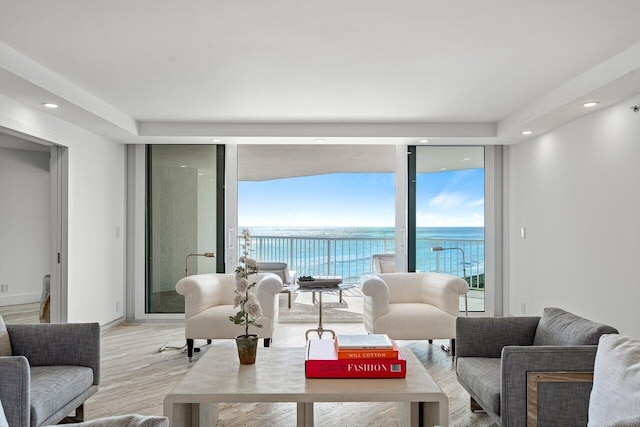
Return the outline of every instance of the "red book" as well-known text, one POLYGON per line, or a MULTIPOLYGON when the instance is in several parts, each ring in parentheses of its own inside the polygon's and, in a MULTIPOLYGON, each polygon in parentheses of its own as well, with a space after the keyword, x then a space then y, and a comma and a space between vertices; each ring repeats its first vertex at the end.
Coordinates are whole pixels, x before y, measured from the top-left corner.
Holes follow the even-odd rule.
POLYGON ((399 354, 399 350, 395 342, 391 340, 394 349, 350 349, 342 350, 337 348, 337 341, 334 342, 337 352, 338 359, 347 359, 351 360, 368 359, 398 359, 399 354))
POLYGON ((401 351, 399 351, 397 359, 361 359, 357 360, 343 359, 338 359, 337 352, 333 340, 310 339, 307 343, 306 351, 305 372, 307 378, 404 378, 406 375, 406 361, 401 351))

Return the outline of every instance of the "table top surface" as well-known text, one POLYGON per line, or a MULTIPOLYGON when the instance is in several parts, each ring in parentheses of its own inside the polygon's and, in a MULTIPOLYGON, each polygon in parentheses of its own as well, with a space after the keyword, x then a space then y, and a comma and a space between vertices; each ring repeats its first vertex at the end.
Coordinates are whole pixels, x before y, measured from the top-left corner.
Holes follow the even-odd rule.
POLYGON ((357 285, 351 284, 338 284, 340 285, 324 286, 321 285, 317 286, 310 285, 304 286, 297 286, 292 289, 301 292, 333 292, 345 290, 350 289, 355 287, 357 285))
POLYGON ((333 402, 340 401, 361 402, 384 401, 398 402, 417 401, 446 401, 447 397, 414 354, 407 348, 402 348, 407 362, 407 376, 402 379, 306 379, 305 374, 305 347, 259 347, 256 362, 252 365, 240 365, 235 345, 210 347, 190 369, 186 375, 167 396, 165 400, 173 402, 253 402, 257 401, 270 402, 333 402))

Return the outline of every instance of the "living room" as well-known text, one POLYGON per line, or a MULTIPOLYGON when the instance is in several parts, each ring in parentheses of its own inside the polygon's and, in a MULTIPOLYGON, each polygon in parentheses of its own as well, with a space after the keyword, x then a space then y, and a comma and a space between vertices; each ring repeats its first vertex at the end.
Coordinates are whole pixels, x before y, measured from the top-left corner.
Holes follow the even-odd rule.
MULTIPOLYGON (((614 326, 623 334, 640 339, 635 302, 640 300, 635 263, 640 256, 638 169, 640 115, 635 107, 640 103, 640 31, 635 24, 640 9, 631 1, 517 5, 500 2, 495 11, 465 1, 463 7, 411 2, 401 9, 377 3, 368 11, 356 2, 322 11, 308 5, 244 6, 251 12, 229 5, 186 7, 169 2, 132 8, 116 1, 105 11, 64 1, 55 7, 36 0, 18 3, 4 2, 0 26, 0 130, 0 140, 17 139, 56 149, 65 190, 52 196, 60 201, 60 218, 67 218, 53 238, 46 237, 39 245, 57 248, 37 258, 62 256, 61 263, 44 263, 52 266, 51 322, 97 322, 105 329, 160 321, 145 312, 145 185, 136 178, 145 173, 144 144, 206 144, 225 145, 225 177, 237 180, 237 151, 245 144, 390 145, 395 151, 397 188, 405 188, 406 162, 399 154, 412 146, 486 146, 494 154, 487 157, 487 168, 497 172, 490 186, 495 195, 485 209, 486 249, 495 255, 486 262, 493 273, 489 316, 539 316, 545 307, 558 307, 592 320, 614 326), (198 40, 216 40, 215 53, 220 56, 228 45, 234 50, 224 62, 197 59, 198 40), (260 38, 275 28, 283 29, 268 44, 274 62, 267 61, 260 38), (308 66, 300 67, 297 58, 281 59, 278 50, 301 53, 308 66), (295 24, 295 20, 314 15, 318 24, 295 24), (165 34, 167 28, 177 28, 170 16, 181 19, 178 33, 165 34), (198 15, 200 32, 188 33, 198 15), (54 111, 41 104, 54 101, 60 105, 54 111), (422 55, 417 78, 411 69, 422 55), (428 40, 436 40, 444 46, 436 48, 428 40), (582 106, 589 101, 599 102, 593 107, 582 106), (393 67, 381 60, 393 59, 393 67), (149 15, 159 21, 146 22, 149 15)), ((33 254, 2 245, 0 284, 9 284, 9 292, 37 294, 43 271, 24 273, 33 254)), ((226 226, 235 228, 221 240, 233 241, 238 231, 235 190, 230 184, 226 193, 226 226)), ((21 185, 0 169, 3 201, 21 185)), ((3 209, 0 219, 3 234, 22 218, 3 209)), ((401 199, 395 207, 396 227, 406 224, 406 207, 401 199)), ((238 263, 229 250, 220 258, 230 273, 238 263)), ((180 342, 180 333, 173 329, 169 338, 158 340, 180 342)), ((174 314, 160 319, 180 322, 183 316, 174 314)), ((133 412, 127 408, 108 408, 119 413, 133 412)), ((264 159, 272 167, 276 159, 264 159)))

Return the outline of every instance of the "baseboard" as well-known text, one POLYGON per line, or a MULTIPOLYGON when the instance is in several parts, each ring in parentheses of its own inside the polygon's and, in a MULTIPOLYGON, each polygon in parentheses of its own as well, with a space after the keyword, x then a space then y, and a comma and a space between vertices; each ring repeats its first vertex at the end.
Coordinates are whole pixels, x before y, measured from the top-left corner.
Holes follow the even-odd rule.
POLYGON ((119 318, 106 324, 101 326, 101 333, 103 334, 116 327, 124 323, 124 316, 119 318))
POLYGON ((41 294, 39 293, 29 293, 27 294, 0 295, 0 306, 6 306, 13 305, 26 304, 40 302, 41 294))

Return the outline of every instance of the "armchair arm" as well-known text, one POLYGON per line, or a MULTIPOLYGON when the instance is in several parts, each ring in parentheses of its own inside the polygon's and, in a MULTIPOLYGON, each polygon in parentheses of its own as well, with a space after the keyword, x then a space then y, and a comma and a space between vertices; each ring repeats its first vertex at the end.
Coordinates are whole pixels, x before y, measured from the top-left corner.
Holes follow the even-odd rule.
POLYGON ((436 273, 423 273, 421 283, 421 292, 423 302, 433 305, 452 315, 457 317, 460 311, 459 304, 459 296, 467 294, 469 290, 469 285, 464 279, 454 276, 436 273))
POLYGON ((277 310, 276 306, 279 302, 276 297, 282 290, 283 284, 281 279, 278 275, 271 273, 260 273, 257 278, 256 295, 261 306, 262 310, 264 316, 273 319, 277 310))
POLYGON ((500 358, 503 347, 510 345, 527 346, 532 344, 540 317, 457 317, 456 322, 456 358, 463 357, 483 357, 500 358))
POLYGON ((25 426, 29 424, 30 420, 30 372, 29 363, 24 356, 10 356, 8 357, 0 357, 0 399, 9 425, 14 426, 25 426))
MULTIPOLYGON (((507 346, 502 350, 501 374, 502 382, 500 399, 501 417, 504 425, 515 426, 526 426, 527 414, 527 372, 554 372, 575 371, 586 372, 593 371, 597 346, 507 346)), ((538 424, 548 425, 549 421, 554 425, 587 425, 589 398, 591 392, 592 382, 563 382, 543 385, 545 386, 538 389, 538 424)))
POLYGON ((222 281, 227 275, 233 290, 235 287, 235 275, 202 274, 198 275, 188 276, 180 280, 176 285, 176 292, 185 297, 185 318, 187 319, 210 307, 222 304, 222 281))
POLYGON ((14 356, 25 356, 31 366, 62 365, 73 365, 89 367, 93 370, 94 384, 99 384, 100 370, 100 342, 101 332, 99 323, 74 323, 70 324, 12 324, 7 326, 14 356))
POLYGON ((389 288, 383 279, 377 275, 363 275, 359 282, 359 287, 361 288, 364 295, 364 299, 365 311, 370 311, 371 320, 373 321, 389 311, 389 288))

